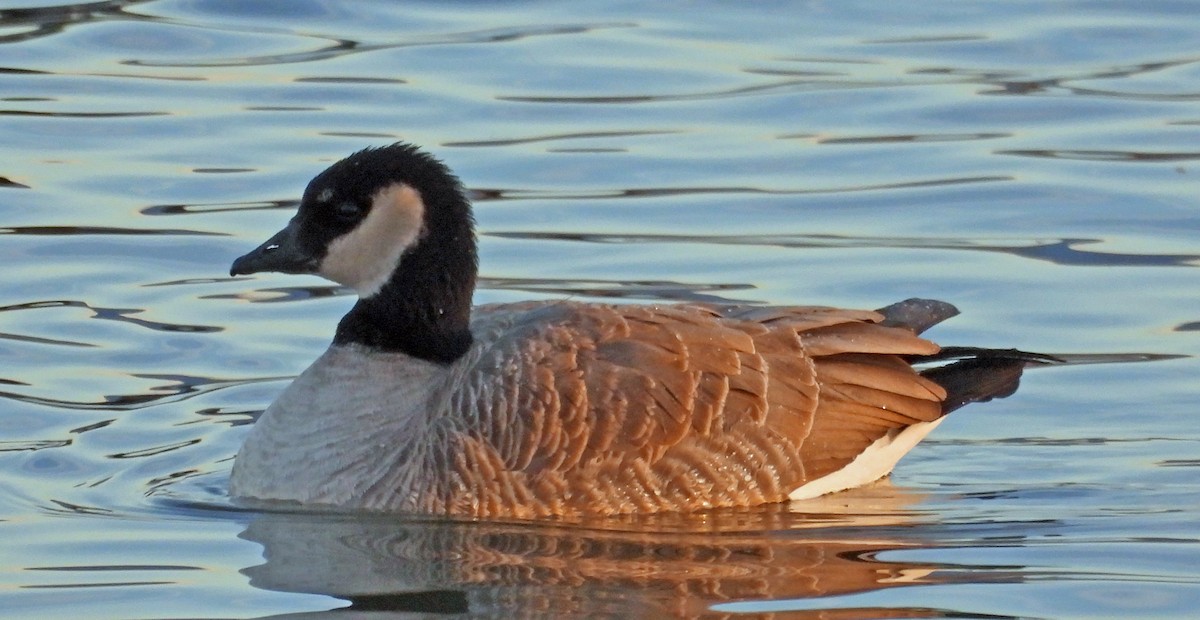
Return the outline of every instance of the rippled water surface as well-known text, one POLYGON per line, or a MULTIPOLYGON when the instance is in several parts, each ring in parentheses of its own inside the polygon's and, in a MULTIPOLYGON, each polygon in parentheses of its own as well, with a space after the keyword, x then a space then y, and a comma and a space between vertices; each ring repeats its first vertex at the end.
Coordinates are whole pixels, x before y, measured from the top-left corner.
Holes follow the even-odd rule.
POLYGON ((402 611, 650 616, 789 612, 791 617, 1188 617, 1200 604, 1200 434, 1197 415, 1199 238, 1200 12, 1192 2, 491 3, 111 1, 66 5, 0 2, 0 592, 0 613, 22 618, 305 617, 353 605, 366 618, 402 611), (942 342, 1048 351, 1174 354, 1170 360, 1043 369, 1029 373, 1017 396, 959 411, 879 485, 811 503, 699 515, 548 525, 257 513, 230 504, 225 494, 231 459, 254 416, 325 347, 351 296, 316 278, 276 275, 226 278, 229 262, 283 225, 309 177, 355 149, 402 139, 425 145, 456 169, 476 199, 482 257, 481 302, 539 298, 817 303, 872 308, 914 295, 952 300, 964 313, 932 333, 942 342))

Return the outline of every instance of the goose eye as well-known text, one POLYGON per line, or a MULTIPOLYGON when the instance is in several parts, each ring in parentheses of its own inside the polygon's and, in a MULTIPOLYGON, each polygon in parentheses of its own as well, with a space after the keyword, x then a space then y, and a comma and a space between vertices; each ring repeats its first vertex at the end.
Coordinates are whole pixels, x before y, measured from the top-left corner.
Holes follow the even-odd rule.
POLYGON ((351 201, 347 201, 336 204, 334 208, 334 215, 338 220, 346 222, 357 220, 361 214, 361 210, 358 204, 351 201))

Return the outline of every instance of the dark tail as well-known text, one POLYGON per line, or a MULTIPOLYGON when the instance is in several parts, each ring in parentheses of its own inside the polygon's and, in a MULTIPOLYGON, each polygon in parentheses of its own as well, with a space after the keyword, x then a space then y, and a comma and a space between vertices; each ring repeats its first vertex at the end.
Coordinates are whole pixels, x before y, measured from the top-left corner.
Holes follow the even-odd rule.
POLYGON ((932 380, 947 390, 947 397, 943 404, 943 414, 973 402, 985 402, 994 398, 1005 398, 1017 390, 1022 373, 1026 368, 1108 363, 1125 363, 1175 359, 1188 356, 1178 355, 1132 353, 1120 354, 1040 354, 1011 349, 993 349, 970 347, 944 347, 939 354, 910 358, 914 365, 952 361, 943 365, 921 370, 920 374, 932 380))
POLYGON ((943 362, 948 363, 919 371, 921 375, 932 380, 946 390, 947 398, 942 402, 943 415, 970 403, 1007 397, 1016 391, 1024 369, 1031 366, 1061 363, 1056 357, 1010 349, 991 349, 967 347, 947 347, 935 355, 909 358, 915 366, 943 362))
MULTIPOLYGON (((1109 354, 1040 354, 1011 349, 995 349, 972 347, 943 347, 939 353, 926 356, 912 356, 907 360, 915 366, 941 364, 920 370, 921 375, 932 380, 946 390, 947 397, 943 404, 943 414, 948 413, 966 404, 1007 397, 1016 391, 1023 372, 1026 368, 1039 366, 1142 362, 1187 357, 1178 355, 1127 353, 1109 354)), ((884 325, 908 328, 918 334, 936 324, 959 313, 953 305, 936 300, 908 299, 878 310, 885 318, 884 325)))

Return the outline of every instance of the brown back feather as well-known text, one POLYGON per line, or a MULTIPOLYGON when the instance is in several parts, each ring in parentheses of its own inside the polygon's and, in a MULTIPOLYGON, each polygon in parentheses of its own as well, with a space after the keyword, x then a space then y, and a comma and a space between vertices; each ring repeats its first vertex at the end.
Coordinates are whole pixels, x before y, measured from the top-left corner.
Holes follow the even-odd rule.
POLYGON ((939 348, 904 328, 884 326, 880 313, 809 307, 629 306, 588 305, 564 302, 511 305, 477 309, 476 337, 489 345, 453 392, 445 416, 459 420, 458 457, 449 509, 473 514, 522 516, 676 510, 782 501, 795 487, 838 469, 887 431, 940 416, 944 389, 914 372, 901 356, 933 354, 939 348))

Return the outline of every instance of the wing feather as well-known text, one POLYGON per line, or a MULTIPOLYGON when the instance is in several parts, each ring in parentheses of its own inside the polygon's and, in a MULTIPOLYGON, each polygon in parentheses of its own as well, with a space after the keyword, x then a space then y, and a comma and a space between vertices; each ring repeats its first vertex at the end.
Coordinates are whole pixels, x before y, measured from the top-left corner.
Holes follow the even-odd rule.
POLYGON ((902 328, 879 325, 883 314, 821 307, 635 306, 540 302, 477 309, 473 330, 481 344, 478 358, 463 374, 448 406, 461 418, 466 455, 458 457, 459 476, 489 510, 543 514, 692 509, 705 506, 742 505, 784 500, 793 488, 844 466, 880 436, 914 422, 937 419, 945 392, 936 384, 916 374, 901 356, 933 354, 938 347, 902 328), (495 506, 520 501, 524 507, 503 511, 495 506))

